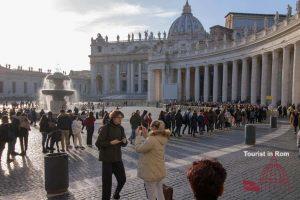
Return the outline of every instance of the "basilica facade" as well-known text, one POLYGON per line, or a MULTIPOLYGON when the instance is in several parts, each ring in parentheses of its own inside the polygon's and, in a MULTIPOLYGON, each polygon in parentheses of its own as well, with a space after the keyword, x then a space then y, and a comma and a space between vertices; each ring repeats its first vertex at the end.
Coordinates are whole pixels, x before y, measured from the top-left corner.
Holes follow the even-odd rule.
POLYGON ((91 96, 95 98, 122 98, 126 99, 143 98, 149 102, 173 100, 188 100, 210 102, 228 102, 241 101, 253 103, 277 105, 278 104, 287 105, 293 103, 300 103, 300 5, 299 0, 296 3, 296 14, 292 13, 292 7, 288 5, 286 15, 272 14, 239 13, 231 12, 226 15, 225 26, 216 25, 210 28, 210 33, 206 32, 199 20, 193 16, 191 7, 188 2, 184 6, 182 13, 172 24, 168 33, 164 32, 155 35, 151 32, 146 31, 137 35, 128 33, 128 40, 122 42, 119 36, 112 42, 98 34, 96 39, 91 38, 91 53, 90 57, 91 75, 91 96))

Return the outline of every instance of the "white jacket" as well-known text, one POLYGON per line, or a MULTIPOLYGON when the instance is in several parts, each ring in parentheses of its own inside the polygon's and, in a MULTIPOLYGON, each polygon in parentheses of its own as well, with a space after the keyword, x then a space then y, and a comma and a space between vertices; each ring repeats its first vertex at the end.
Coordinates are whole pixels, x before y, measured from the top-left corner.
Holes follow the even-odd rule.
POLYGON ((72 123, 72 130, 73 134, 80 134, 82 130, 82 122, 79 120, 74 120, 72 123))

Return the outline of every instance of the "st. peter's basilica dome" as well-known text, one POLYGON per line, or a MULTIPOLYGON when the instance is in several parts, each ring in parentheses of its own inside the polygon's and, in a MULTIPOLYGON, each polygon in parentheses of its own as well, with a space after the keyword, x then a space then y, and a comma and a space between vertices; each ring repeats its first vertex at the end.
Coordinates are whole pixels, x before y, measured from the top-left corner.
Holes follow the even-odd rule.
POLYGON ((187 1, 183 9, 183 12, 181 16, 174 21, 169 30, 168 39, 173 40, 180 40, 184 39, 193 40, 204 40, 205 38, 206 33, 200 21, 195 17, 193 15, 191 11, 191 7, 187 1))

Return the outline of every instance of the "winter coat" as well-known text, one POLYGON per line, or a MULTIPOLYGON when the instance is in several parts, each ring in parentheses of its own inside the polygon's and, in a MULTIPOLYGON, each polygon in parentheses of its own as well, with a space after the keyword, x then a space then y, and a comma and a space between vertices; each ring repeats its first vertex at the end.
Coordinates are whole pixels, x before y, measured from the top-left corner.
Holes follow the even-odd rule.
POLYGON ((30 130, 30 124, 28 118, 25 116, 21 116, 19 117, 20 123, 20 128, 23 128, 27 130, 30 130))
POLYGON ((177 127, 178 127, 182 126, 183 122, 183 118, 181 113, 179 112, 177 112, 175 116, 175 123, 177 127))
POLYGON ((117 140, 121 140, 126 137, 124 130, 124 128, 120 125, 116 125, 114 124, 110 121, 109 123, 99 129, 99 133, 98 138, 95 144, 98 148, 100 152, 99 153, 99 161, 106 162, 117 162, 122 160, 122 158, 121 147, 125 147, 127 145, 127 141, 126 143, 121 143, 114 145, 113 146, 110 142, 117 139, 117 140))
POLYGON ((94 127, 94 126, 96 119, 93 117, 89 117, 85 119, 87 120, 84 121, 84 125, 85 125, 87 129, 93 129, 94 127))
POLYGON ((8 123, 4 124, 1 124, 0 127, 0 142, 10 142, 14 140, 16 136, 15 137, 15 133, 12 130, 12 125, 8 123))
POLYGON ((137 135, 135 143, 135 150, 140 154, 138 162, 138 171, 137 175, 145 181, 156 182, 160 181, 166 177, 165 156, 164 157, 165 151, 165 146, 168 141, 170 134, 170 130, 166 130, 162 132, 157 131, 153 132, 151 131, 146 139, 138 134, 137 135))
POLYGON ((132 128, 134 130, 140 126, 142 121, 142 120, 141 116, 136 113, 130 118, 131 129, 132 128))
POLYGON ((61 130, 69 130, 70 128, 70 124, 72 123, 71 120, 70 116, 67 114, 60 114, 57 119, 57 127, 61 130))
POLYGON ((72 125, 72 131, 74 135, 79 135, 81 133, 82 129, 82 122, 79 120, 73 120, 72 125))
POLYGON ((197 127, 198 123, 198 119, 197 121, 198 117, 197 114, 193 114, 191 118, 191 122, 190 122, 192 127, 197 127))
POLYGON ((41 133, 45 132, 48 133, 50 131, 49 126, 49 122, 47 117, 45 118, 43 118, 41 119, 39 124, 40 130, 41 133))
POLYGON ((144 119, 145 124, 147 124, 147 126, 144 126, 148 128, 149 128, 151 123, 152 123, 152 118, 148 115, 146 115, 144 119))

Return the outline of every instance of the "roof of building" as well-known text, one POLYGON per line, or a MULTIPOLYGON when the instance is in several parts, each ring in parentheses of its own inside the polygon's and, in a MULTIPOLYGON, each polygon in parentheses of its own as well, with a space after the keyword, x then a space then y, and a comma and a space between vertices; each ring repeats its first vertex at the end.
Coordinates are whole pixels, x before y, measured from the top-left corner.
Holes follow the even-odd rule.
POLYGON ((73 79, 71 78, 75 79, 73 78, 82 79, 90 79, 91 77, 91 72, 89 70, 85 70, 77 71, 71 70, 69 74, 70 78, 73 79))
MULTIPOLYGON (((225 19, 228 15, 232 14, 237 15, 241 15, 250 16, 248 15, 257 16, 267 16, 271 17, 276 15, 274 14, 264 14, 252 13, 248 13, 234 12, 229 12, 225 17, 225 19)), ((286 15, 280 14, 278 15, 281 17, 286 17, 286 15)))
POLYGON ((47 75, 48 74, 41 71, 27 70, 22 69, 18 69, 7 67, 5 67, 0 65, 0 73, 5 73, 3 72, 8 73, 22 75, 27 75, 31 74, 29 75, 41 76, 43 77, 47 75))

